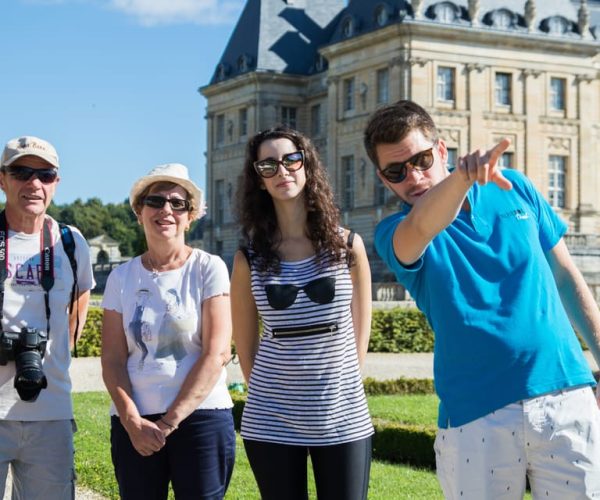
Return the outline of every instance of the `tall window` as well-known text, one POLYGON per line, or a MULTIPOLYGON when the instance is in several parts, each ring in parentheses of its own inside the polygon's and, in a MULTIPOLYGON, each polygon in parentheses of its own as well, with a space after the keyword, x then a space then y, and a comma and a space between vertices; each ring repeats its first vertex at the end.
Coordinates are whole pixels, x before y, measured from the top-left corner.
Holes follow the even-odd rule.
POLYGON ((564 78, 558 78, 552 77, 550 83, 550 105, 553 110, 561 111, 565 111, 565 96, 566 82, 564 78))
POLYGON ((447 148, 447 167, 450 169, 454 169, 456 166, 456 164, 458 156, 457 148, 447 148))
POLYGON ((377 71, 376 75, 377 93, 377 104, 383 104, 388 103, 389 99, 389 71, 386 67, 377 71))
POLYGON ((215 183, 214 199, 215 201, 214 224, 220 226, 224 223, 225 217, 225 199, 224 184, 224 180, 216 180, 215 183))
POLYGON ((375 183, 374 204, 377 205, 385 205, 390 197, 390 193, 379 177, 376 175, 375 183))
POLYGON ((342 197, 343 195, 342 204, 342 210, 351 210, 354 206, 355 179, 354 156, 344 156, 342 159, 342 197))
POLYGON ((556 208, 565 208, 565 181, 567 157, 556 155, 551 155, 549 158, 548 173, 548 197, 550 205, 556 208))
POLYGON ((503 168, 514 168, 514 153, 510 152, 506 152, 502 154, 502 155, 498 160, 498 166, 502 167, 503 168))
POLYGON ((296 129, 297 127, 297 108, 295 107, 282 106, 281 111, 281 122, 291 128, 296 129))
POLYGON ((224 143, 225 133, 225 118, 224 114, 219 114, 216 118, 216 145, 221 145, 224 143))
POLYGON ((240 137, 244 137, 247 136, 248 131, 247 108, 241 108, 239 111, 239 133, 240 137))
POLYGON ((352 78, 348 78, 343 81, 343 97, 344 101, 343 106, 344 111, 349 111, 355 109, 355 80, 352 76, 352 78))
POLYGON ((453 68, 439 66, 437 73, 437 98, 441 101, 455 101, 455 69, 453 68))
POLYGON ((511 79, 512 75, 509 73, 504 73, 498 72, 495 76, 495 101, 497 105, 506 106, 511 106, 511 79))
POLYGON ((311 122, 311 135, 316 136, 321 134, 321 104, 316 104, 311 107, 311 112, 310 116, 311 122))

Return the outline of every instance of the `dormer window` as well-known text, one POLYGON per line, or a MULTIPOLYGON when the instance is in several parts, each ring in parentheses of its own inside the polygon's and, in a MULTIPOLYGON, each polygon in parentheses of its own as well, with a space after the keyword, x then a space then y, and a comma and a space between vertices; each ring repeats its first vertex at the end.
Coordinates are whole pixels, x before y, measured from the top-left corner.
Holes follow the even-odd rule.
POLYGON ((353 18, 352 17, 348 17, 343 21, 342 28, 342 33, 345 38, 349 38, 354 35, 355 29, 355 22, 353 18))
POLYGON ((434 14, 435 18, 438 22, 447 23, 454 23, 457 17, 457 14, 455 6, 447 2, 438 4, 434 6, 434 14))
POLYGON ((376 25, 381 27, 386 25, 389 20, 389 14, 387 5, 381 4, 375 8, 375 17, 376 25))
POLYGON ((567 20, 560 16, 555 16, 548 19, 548 24, 547 22, 548 29, 548 33, 555 35, 561 35, 565 34, 568 30, 568 25, 567 20))
POLYGON ((228 68, 226 64, 222 63, 217 66, 216 75, 216 79, 219 81, 224 80, 227 76, 228 72, 228 68))
POLYGON ((511 29, 514 25, 514 21, 513 14, 509 11, 505 9, 501 9, 494 12, 492 16, 492 27, 499 29, 511 29))
POLYGON ((249 71, 251 64, 251 57, 247 54, 242 54, 238 59, 237 64, 237 68, 239 70, 237 71, 241 73, 249 71))
POLYGON ((315 64, 315 69, 317 72, 321 72, 325 70, 326 68, 326 60, 323 56, 319 54, 316 59, 315 64))

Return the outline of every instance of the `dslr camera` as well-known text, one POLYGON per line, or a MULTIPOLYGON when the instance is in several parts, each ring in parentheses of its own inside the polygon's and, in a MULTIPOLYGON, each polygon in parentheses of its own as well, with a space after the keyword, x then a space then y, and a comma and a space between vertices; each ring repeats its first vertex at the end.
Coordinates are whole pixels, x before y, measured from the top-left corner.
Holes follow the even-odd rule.
POLYGON ((47 341, 47 334, 34 328, 23 327, 20 332, 14 332, 4 331, 0 332, 0 365, 6 365, 8 361, 15 361, 16 367, 16 372, 14 380, 14 387, 22 400, 28 402, 35 402, 41 390, 47 387, 47 380, 42 368, 42 359, 45 352, 47 341))

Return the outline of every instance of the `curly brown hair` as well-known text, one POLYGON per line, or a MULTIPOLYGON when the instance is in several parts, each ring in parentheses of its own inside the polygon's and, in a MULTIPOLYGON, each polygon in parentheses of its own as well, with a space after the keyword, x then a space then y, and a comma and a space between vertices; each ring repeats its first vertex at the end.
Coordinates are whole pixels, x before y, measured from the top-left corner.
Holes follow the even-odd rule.
POLYGON ((304 166, 306 177, 306 183, 304 189, 304 199, 307 212, 306 235, 312 243, 318 259, 324 255, 332 255, 337 262, 347 259, 343 234, 339 231, 340 213, 334 201, 334 196, 329 182, 327 173, 321 162, 317 151, 311 140, 296 130, 283 126, 277 126, 258 133, 249 140, 246 147, 246 154, 242 177, 238 190, 237 214, 245 246, 250 247, 257 255, 257 264, 260 271, 272 270, 279 274, 281 259, 277 249, 281 239, 281 233, 278 226, 273 200, 268 192, 261 188, 261 179, 254 168, 254 163, 258 158, 258 152, 261 144, 266 141, 284 138, 290 140, 298 149, 304 151, 304 166))

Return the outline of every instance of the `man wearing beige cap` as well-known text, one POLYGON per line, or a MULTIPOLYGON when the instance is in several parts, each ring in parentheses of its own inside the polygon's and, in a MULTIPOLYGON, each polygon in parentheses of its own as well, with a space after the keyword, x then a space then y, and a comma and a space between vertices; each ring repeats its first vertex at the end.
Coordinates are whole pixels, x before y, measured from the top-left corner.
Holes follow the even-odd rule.
POLYGON ((60 225, 46 214, 59 180, 59 159, 54 147, 42 139, 27 136, 9 140, 0 159, 0 186, 6 197, 5 209, 0 214, 0 491, 4 492, 9 463, 13 474, 13 499, 74 499, 73 433, 75 428, 71 398, 71 382, 69 377, 70 351, 85 321, 90 290, 94 285, 88 245, 80 232, 74 228, 60 225))

